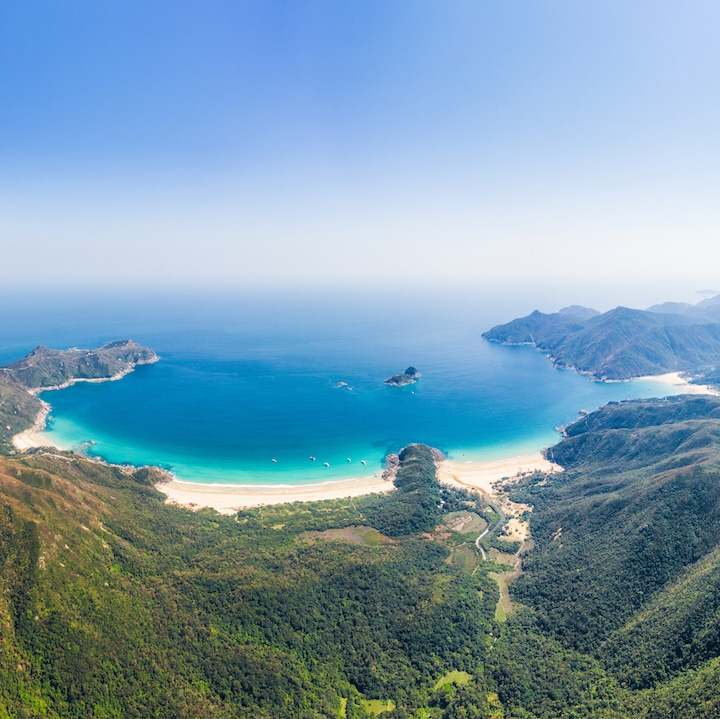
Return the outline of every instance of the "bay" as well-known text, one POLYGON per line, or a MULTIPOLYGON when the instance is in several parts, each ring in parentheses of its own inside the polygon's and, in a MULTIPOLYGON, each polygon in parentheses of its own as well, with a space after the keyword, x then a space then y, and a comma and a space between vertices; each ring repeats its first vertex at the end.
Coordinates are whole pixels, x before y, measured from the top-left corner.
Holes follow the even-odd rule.
POLYGON ((385 455, 416 441, 437 447, 455 459, 499 459, 534 452, 559 440, 557 428, 578 418, 578 410, 592 410, 612 400, 663 395, 678 391, 656 381, 599 384, 575 373, 554 369, 544 356, 530 347, 503 347, 485 342, 480 334, 492 324, 510 319, 516 307, 486 298, 383 295, 324 295, 236 293, 201 301, 188 296, 163 297, 109 298, 90 306, 81 297, 25 309, 24 322, 5 322, 3 353, 26 351, 36 344, 32 332, 58 347, 93 346, 127 336, 155 349, 162 361, 142 367, 116 383, 84 384, 41 394, 53 406, 45 436, 50 443, 118 463, 155 464, 169 468, 180 480, 218 484, 298 484, 334 480, 381 472, 385 455), (400 388, 387 386, 383 380, 411 365, 423 374, 416 384, 400 388))

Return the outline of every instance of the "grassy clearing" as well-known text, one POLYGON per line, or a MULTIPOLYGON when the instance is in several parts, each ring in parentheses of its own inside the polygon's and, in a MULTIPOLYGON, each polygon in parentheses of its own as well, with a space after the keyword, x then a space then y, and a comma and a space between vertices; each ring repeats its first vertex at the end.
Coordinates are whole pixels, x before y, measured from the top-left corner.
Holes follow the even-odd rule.
POLYGON ((329 500, 324 502, 275 505, 247 509, 238 513, 238 522, 242 524, 255 521, 263 527, 289 532, 306 529, 314 527, 319 529, 334 525, 338 526, 354 524, 360 525, 365 523, 364 509, 378 502, 376 494, 361 498, 329 500))
POLYGON ((451 586, 453 582, 453 576, 445 574, 447 575, 438 575, 433 583, 431 599, 433 603, 439 604, 446 598, 447 588, 451 586))
POLYGON ((377 716, 383 713, 389 712, 395 710, 395 702, 391 700, 385 700, 387 701, 372 699, 374 700, 361 700, 363 707, 369 712, 377 716))
POLYGON ((461 567, 464 572, 472 573, 478 566, 478 558, 479 556, 474 546, 469 544, 465 544, 455 548, 449 558, 449 563, 461 567))
POLYGON ((484 530, 487 526, 487 521, 475 512, 465 511, 458 511, 449 513, 443 517, 443 524, 451 531, 463 534, 471 534, 475 536, 484 530))
POLYGON ((384 544, 393 543, 393 541, 374 528, 365 526, 350 526, 339 529, 330 529, 322 531, 307 531, 298 536, 300 539, 306 541, 322 541, 326 542, 338 540, 343 540, 353 544, 369 546, 379 546, 384 544))
POLYGON ((488 553, 491 560, 493 560, 499 564, 509 565, 514 567, 516 559, 516 555, 512 554, 503 553, 494 548, 490 548, 488 553))
POLYGON ((391 540, 376 529, 369 527, 357 527, 356 529, 358 534, 363 540, 366 545, 371 546, 378 546, 382 544, 390 542, 391 540))
POLYGON ((513 610, 512 602, 509 596, 509 592, 508 587, 517 576, 517 571, 509 573, 490 573, 489 576, 498 583, 500 597, 496 606, 495 617, 496 621, 500 622, 504 622, 509 614, 511 614, 513 610))
POLYGON ((434 690, 439 690, 444 684, 454 684, 460 686, 469 683, 472 678, 472 675, 464 671, 452 670, 439 679, 435 685, 434 690))
POLYGON ((347 698, 341 696, 340 700, 341 704, 340 709, 338 715, 339 719, 346 719, 347 715, 347 698))

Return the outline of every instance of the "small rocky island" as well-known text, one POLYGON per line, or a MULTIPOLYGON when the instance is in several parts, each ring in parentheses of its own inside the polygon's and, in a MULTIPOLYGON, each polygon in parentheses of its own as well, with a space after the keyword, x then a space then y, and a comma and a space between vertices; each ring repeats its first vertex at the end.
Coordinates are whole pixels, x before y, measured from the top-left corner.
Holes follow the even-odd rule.
POLYGON ((415 383, 416 381, 421 375, 415 367, 410 366, 403 372, 394 374, 389 378, 385 380, 385 383, 392 386, 404 386, 415 383))

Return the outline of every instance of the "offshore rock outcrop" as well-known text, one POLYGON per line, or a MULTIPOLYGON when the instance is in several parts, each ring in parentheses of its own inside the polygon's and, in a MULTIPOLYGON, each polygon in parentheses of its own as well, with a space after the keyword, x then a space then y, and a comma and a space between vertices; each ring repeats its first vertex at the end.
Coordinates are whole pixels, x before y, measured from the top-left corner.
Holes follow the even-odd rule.
POLYGON ((392 386, 404 386, 415 383, 421 375, 416 368, 410 366, 403 372, 394 374, 389 378, 385 380, 385 384, 392 386))

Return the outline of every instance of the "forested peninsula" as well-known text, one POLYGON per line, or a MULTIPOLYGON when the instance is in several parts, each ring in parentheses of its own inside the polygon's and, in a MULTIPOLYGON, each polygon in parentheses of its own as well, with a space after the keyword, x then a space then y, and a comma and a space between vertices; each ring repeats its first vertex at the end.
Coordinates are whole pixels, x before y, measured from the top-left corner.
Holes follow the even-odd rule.
POLYGON ((679 303, 666 303, 641 310, 619 307, 602 314, 590 308, 571 306, 551 314, 535 311, 529 315, 492 328, 482 335, 488 340, 508 345, 529 344, 546 353, 557 367, 573 369, 599 380, 619 380, 678 371, 690 374, 698 383, 713 383, 719 381, 718 370, 720 354, 720 295, 694 305, 679 303))
MULTIPOLYGON (((261 507, 226 516, 169 505, 155 488, 159 471, 106 465, 66 452, 37 449, 16 456, 0 455, 0 718, 231 718, 542 719, 610 718, 697 719, 720 716, 720 397, 680 396, 667 399, 616 402, 580 418, 546 454, 564 470, 509 478, 496 491, 527 508, 532 540, 510 541, 506 518, 494 497, 437 482, 437 451, 419 444, 401 450, 394 492, 352 498, 261 507)), ((28 392, 11 364, 2 385, 28 392)), ((89 379, 125 371, 128 364, 109 367, 89 379)), ((130 361, 153 361, 150 353, 130 361)), ((77 367, 55 384, 69 381, 77 367)))
POLYGON ((78 381, 101 381, 117 379, 131 371, 138 365, 154 363, 159 359, 155 352, 131 340, 117 340, 93 350, 78 349, 56 350, 41 346, 34 349, 23 359, 0 367, 0 452, 12 452, 12 437, 32 427, 43 408, 43 403, 35 396, 41 391, 64 388, 78 381))

